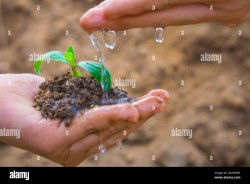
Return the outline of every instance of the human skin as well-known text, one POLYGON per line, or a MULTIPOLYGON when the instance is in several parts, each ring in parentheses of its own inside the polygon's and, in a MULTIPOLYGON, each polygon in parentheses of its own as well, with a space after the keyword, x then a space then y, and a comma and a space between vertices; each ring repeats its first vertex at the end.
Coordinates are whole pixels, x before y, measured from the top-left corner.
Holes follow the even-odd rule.
POLYGON ((36 110, 32 105, 35 93, 37 92, 40 84, 44 82, 44 78, 36 75, 28 74, 0 74, 0 129, 20 129, 20 138, 0 136, 0 141, 10 145, 15 146, 42 156, 64 166, 74 166, 78 165, 84 160, 99 151, 98 148, 101 143, 107 148, 114 146, 117 140, 122 140, 145 123, 145 121, 157 113, 164 110, 166 102, 169 98, 168 92, 163 90, 153 90, 133 104, 122 104, 97 107, 91 110, 86 111, 83 115, 74 118, 71 126, 67 127, 58 120, 45 119, 41 116, 41 112, 36 110), (126 130, 126 135, 123 134, 126 130))
POLYGON ((84 13, 80 19, 80 24, 83 29, 90 33, 95 31, 104 29, 109 30, 123 30, 132 28, 155 27, 161 27, 183 25, 210 22, 217 22, 229 26, 234 26, 249 18, 250 18, 250 0, 106 0, 97 6, 84 13))

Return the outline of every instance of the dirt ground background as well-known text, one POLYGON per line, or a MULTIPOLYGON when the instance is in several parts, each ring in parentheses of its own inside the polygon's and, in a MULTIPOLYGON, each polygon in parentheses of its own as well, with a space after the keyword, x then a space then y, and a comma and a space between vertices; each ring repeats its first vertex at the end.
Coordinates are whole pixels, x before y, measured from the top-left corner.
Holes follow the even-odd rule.
MULTIPOLYGON (((126 87, 132 97, 140 97, 152 89, 161 88, 169 91, 171 98, 166 111, 152 118, 141 128, 126 139, 121 150, 116 147, 99 156, 97 161, 92 157, 83 162, 80 166, 250 166, 250 87, 249 83, 250 63, 249 55, 250 51, 250 20, 236 27, 232 28, 216 24, 204 24, 174 27, 166 27, 165 32, 165 41, 162 45, 154 42, 154 28, 128 30, 126 36, 119 31, 117 41, 117 48, 113 51, 104 50, 106 57, 106 64, 113 76, 113 80, 119 78, 136 79, 136 88, 126 87), (210 62, 200 62, 201 53, 213 53, 222 54, 222 63, 210 62), (193 130, 193 138, 170 136, 173 128, 187 128, 193 130), (181 35, 181 30, 185 30, 185 35, 181 35), (180 84, 183 79, 186 85, 180 84), (241 29, 243 35, 238 35, 241 29), (213 110, 209 109, 213 104, 213 110), (213 155, 213 160, 209 159, 213 155), (152 160, 153 155, 156 159, 152 160)), ((51 50, 57 50, 64 51, 70 43, 75 48, 78 58, 82 60, 94 60, 96 53, 88 38, 88 34, 81 29, 78 22, 82 13, 101 1, 93 0, 38 0, 0 0, 1 5, 0 14, 0 73, 34 73, 29 55, 35 53, 41 54, 51 50)), ((38 160, 35 154, 9 146, 0 144, 0 166, 60 166, 44 158, 38 160)), ((62 74, 67 69, 67 65, 50 63, 43 66, 42 75, 46 77, 62 74)))

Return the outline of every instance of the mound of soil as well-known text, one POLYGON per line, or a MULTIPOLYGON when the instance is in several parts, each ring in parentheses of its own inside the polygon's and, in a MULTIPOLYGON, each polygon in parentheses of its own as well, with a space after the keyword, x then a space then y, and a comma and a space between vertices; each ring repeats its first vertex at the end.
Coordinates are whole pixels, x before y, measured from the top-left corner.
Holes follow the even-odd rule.
POLYGON ((105 102, 102 101, 103 93, 101 86, 92 76, 76 77, 71 77, 69 73, 62 76, 58 76, 51 80, 45 82, 40 85, 37 93, 36 93, 34 101, 35 101, 34 106, 36 110, 41 111, 42 116, 45 118, 55 119, 59 118, 64 122, 66 126, 69 126, 72 120, 76 115, 80 115, 84 110, 92 108, 98 105, 106 105, 113 104, 120 99, 124 99, 128 102, 133 101, 128 96, 127 92, 117 88, 112 88, 109 93, 109 99, 113 99, 105 102))

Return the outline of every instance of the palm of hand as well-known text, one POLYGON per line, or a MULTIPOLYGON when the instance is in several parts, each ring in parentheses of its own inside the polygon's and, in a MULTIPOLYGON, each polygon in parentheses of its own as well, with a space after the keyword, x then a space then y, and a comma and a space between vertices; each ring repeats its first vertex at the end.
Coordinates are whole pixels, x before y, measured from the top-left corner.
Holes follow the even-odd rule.
POLYGON ((115 144, 117 140, 122 140, 130 133, 134 131, 142 125, 145 121, 156 113, 163 110, 165 106, 165 102, 169 97, 168 93, 163 90, 156 90, 152 91, 138 101, 132 104, 124 104, 105 106, 95 108, 86 112, 81 117, 75 117, 71 126, 67 128, 57 120, 44 119, 41 115, 40 111, 36 111, 32 106, 34 96, 39 86, 44 80, 44 78, 29 74, 6 74, 0 76, 0 91, 1 89, 0 100, 1 104, 0 111, 0 128, 16 129, 20 129, 21 136, 19 140, 14 137, 3 137, 2 141, 7 143, 40 155, 62 165, 69 166, 74 166, 80 164, 83 160, 99 151, 98 148, 101 143, 107 148, 115 144))

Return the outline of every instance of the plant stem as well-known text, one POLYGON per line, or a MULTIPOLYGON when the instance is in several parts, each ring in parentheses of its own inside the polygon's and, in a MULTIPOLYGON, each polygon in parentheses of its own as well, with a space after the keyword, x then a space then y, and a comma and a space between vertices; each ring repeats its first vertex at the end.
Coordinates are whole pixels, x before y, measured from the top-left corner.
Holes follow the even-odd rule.
POLYGON ((72 66, 72 77, 77 77, 77 73, 76 66, 77 65, 72 66))

